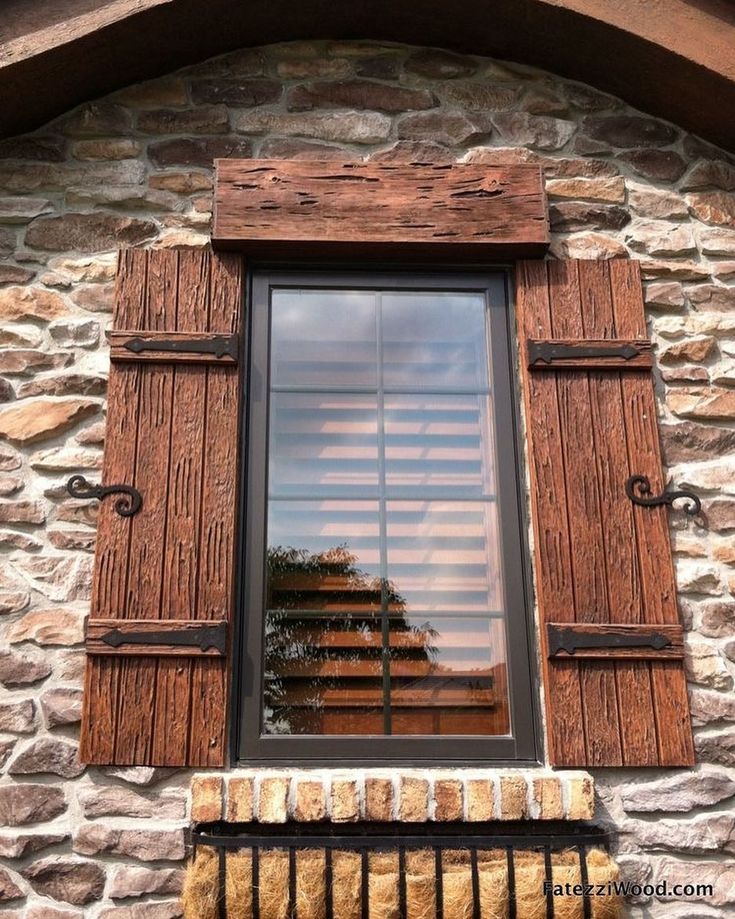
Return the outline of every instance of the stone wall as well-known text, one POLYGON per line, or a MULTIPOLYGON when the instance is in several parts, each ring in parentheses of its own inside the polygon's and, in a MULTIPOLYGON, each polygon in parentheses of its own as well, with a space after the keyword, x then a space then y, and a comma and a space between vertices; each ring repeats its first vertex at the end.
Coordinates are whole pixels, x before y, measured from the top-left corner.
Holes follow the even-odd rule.
POLYGON ((628 877, 713 882, 717 892, 708 904, 646 902, 632 909, 637 916, 718 917, 735 908, 735 599, 735 159, 668 124, 632 111, 617 99, 526 67, 428 50, 357 43, 302 43, 239 52, 88 104, 34 134, 0 143, 0 552, 0 685, 0 900, 8 916, 35 919, 168 919, 177 915, 190 774, 159 769, 83 768, 75 755, 83 662, 83 621, 88 609, 95 530, 94 504, 66 498, 62 484, 75 471, 97 476, 101 460, 108 358, 103 333, 109 322, 117 245, 205 246, 211 217, 211 160, 215 156, 348 157, 397 160, 541 163, 546 170, 555 255, 594 258, 630 255, 643 261, 651 332, 656 345, 658 392, 666 457, 672 479, 693 486, 705 499, 706 527, 671 516, 700 766, 688 772, 597 772, 598 816, 616 828, 621 862, 628 877))

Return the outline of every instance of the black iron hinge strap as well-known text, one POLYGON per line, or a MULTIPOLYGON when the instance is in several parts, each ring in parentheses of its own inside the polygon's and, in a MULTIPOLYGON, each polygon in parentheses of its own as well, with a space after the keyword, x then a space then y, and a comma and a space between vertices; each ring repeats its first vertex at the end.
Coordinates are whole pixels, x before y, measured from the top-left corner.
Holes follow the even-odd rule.
POLYGON ((99 640, 112 647, 118 648, 124 645, 161 645, 198 648, 203 652, 213 649, 224 655, 226 651, 226 623, 221 622, 214 625, 204 624, 198 627, 184 630, 174 628, 169 630, 165 628, 152 631, 124 631, 119 628, 114 628, 99 636, 99 640))
POLYGON ((566 628, 554 626, 548 626, 548 653, 550 657, 556 656, 562 651, 573 656, 577 650, 592 649, 650 648, 656 650, 662 650, 672 645, 671 639, 666 635, 655 630, 632 633, 612 633, 602 630, 598 633, 576 631, 574 627, 566 628))
POLYGON ((557 366, 562 369, 651 369, 651 342, 644 340, 575 340, 536 339, 528 338, 527 343, 528 368, 533 369, 542 369, 557 366))

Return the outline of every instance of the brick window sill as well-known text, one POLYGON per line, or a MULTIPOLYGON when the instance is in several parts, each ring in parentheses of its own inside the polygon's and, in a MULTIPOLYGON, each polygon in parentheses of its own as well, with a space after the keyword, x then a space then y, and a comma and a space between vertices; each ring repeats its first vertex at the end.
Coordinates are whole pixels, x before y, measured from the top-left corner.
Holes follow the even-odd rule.
POLYGON ((594 814, 594 781, 588 773, 581 771, 556 772, 543 768, 528 770, 490 769, 324 769, 264 769, 236 769, 226 775, 195 775, 191 782, 190 818, 193 823, 216 821, 275 823, 324 821, 345 822, 362 820, 419 823, 431 821, 544 820, 590 820, 594 814))

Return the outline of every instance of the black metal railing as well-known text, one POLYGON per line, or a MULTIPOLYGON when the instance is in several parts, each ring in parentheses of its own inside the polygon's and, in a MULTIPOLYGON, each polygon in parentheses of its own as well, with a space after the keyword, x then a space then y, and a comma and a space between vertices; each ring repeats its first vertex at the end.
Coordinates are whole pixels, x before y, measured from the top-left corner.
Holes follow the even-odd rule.
MULTIPOLYGON (((526 821, 517 823, 397 824, 299 824, 277 825, 220 823, 200 824, 189 834, 194 858, 201 847, 217 851, 217 869, 214 875, 220 919, 227 917, 227 853, 235 851, 249 855, 250 913, 254 919, 260 919, 260 900, 265 890, 261 865, 270 853, 279 852, 288 860, 287 879, 288 903, 281 914, 298 919, 297 898, 297 855, 316 850, 323 852, 323 919, 339 919, 339 910, 335 910, 333 891, 335 853, 358 853, 360 867, 359 906, 353 914, 368 919, 373 913, 370 907, 370 860, 372 853, 385 853, 397 858, 398 912, 402 919, 410 915, 407 905, 407 861, 412 853, 421 852, 433 862, 432 880, 435 893, 434 919, 455 919, 445 901, 447 861, 462 855, 471 875, 471 906, 461 914, 482 919, 481 874, 485 866, 483 860, 491 853, 500 860, 507 889, 506 915, 511 919, 525 919, 523 900, 516 887, 530 853, 548 885, 541 884, 547 919, 554 919, 554 875, 562 852, 582 888, 575 914, 591 919, 593 911, 587 856, 592 849, 609 852, 609 837, 605 831, 582 824, 546 821, 526 821)), ((533 915, 543 915, 544 905, 537 902, 533 915)))

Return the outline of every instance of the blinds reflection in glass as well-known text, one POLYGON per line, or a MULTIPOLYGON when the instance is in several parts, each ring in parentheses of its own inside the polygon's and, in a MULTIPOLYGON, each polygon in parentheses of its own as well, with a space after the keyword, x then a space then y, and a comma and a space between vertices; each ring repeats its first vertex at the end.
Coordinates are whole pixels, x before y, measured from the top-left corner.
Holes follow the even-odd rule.
POLYGON ((263 729, 266 734, 349 734, 506 735, 510 732, 506 664, 506 636, 496 492, 495 447, 485 295, 471 292, 274 289, 271 304, 268 532, 263 729))

